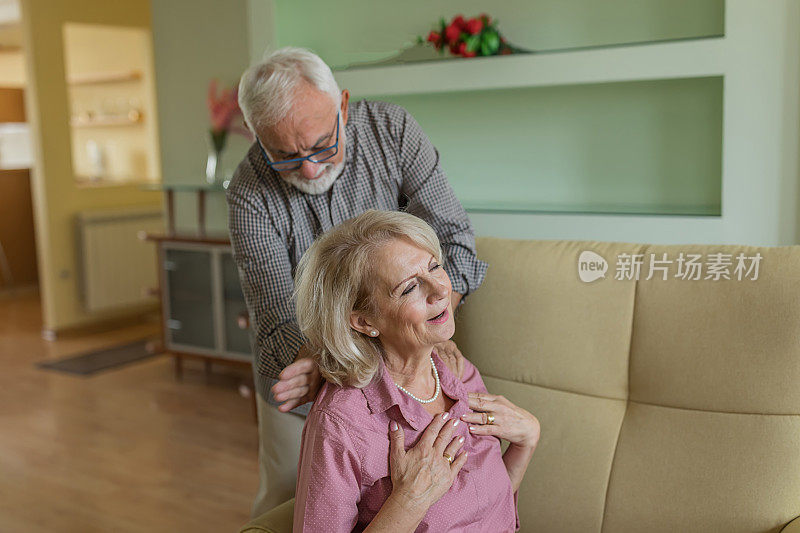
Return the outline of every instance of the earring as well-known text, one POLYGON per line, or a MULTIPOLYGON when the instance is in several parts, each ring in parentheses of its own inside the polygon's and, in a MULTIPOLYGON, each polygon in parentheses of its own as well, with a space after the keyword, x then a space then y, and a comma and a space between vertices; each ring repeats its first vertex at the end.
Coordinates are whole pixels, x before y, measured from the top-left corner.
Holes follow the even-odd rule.
POLYGON ((378 331, 374 330, 371 330, 373 331, 370 331, 370 335, 374 337, 378 335, 378 331))

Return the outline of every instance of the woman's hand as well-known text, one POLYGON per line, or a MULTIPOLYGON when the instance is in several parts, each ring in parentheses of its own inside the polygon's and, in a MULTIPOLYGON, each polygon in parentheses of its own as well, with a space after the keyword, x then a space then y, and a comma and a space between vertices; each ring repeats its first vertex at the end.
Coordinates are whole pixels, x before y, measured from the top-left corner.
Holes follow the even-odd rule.
POLYGON ((467 457, 467 452, 456 455, 464 441, 463 437, 453 438, 454 427, 459 423, 458 419, 448 420, 449 412, 436 415, 420 437, 416 445, 407 451, 404 448, 404 434, 402 428, 392 420, 390 430, 390 464, 393 489, 390 497, 408 511, 422 519, 430 506, 441 498, 450 488, 467 457), (453 458, 452 462, 446 458, 445 453, 453 458))
POLYGON ((470 424, 469 428, 471 433, 477 435, 492 435, 504 439, 517 446, 534 449, 538 443, 540 432, 539 422, 534 415, 512 403, 503 396, 486 393, 469 392, 469 407, 476 412, 463 414, 461 419, 470 424))
POLYGON ((295 407, 315 400, 323 382, 318 365, 315 360, 311 358, 311 354, 304 345, 298 353, 293 363, 285 367, 279 375, 280 381, 274 384, 271 390, 276 400, 284 402, 277 407, 279 411, 286 412, 295 407))

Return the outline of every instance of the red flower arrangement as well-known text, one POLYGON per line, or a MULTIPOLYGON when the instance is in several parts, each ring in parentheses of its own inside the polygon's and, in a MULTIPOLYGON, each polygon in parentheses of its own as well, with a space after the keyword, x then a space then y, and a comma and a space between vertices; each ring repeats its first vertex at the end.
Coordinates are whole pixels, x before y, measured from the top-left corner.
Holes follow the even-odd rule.
POLYGON ((207 104, 211 125, 210 132, 215 151, 219 153, 223 150, 226 143, 228 132, 238 133, 253 141, 251 133, 235 120, 241 116, 241 111, 238 104, 238 87, 228 88, 223 88, 222 92, 218 95, 217 80, 212 79, 208 85, 207 104))
POLYGON ((238 87, 224 88, 219 94, 216 80, 212 79, 209 84, 206 101, 211 125, 209 129, 211 149, 209 151, 206 166, 206 177, 209 183, 217 183, 221 173, 220 159, 226 144, 227 137, 230 132, 241 134, 252 142, 254 138, 252 134, 243 124, 242 112, 238 104, 238 87))
POLYGON ((467 57, 499 55, 511 54, 516 51, 514 47, 510 46, 502 36, 497 28, 497 21, 494 21, 485 13, 467 20, 461 15, 455 15, 448 25, 445 19, 441 18, 437 29, 430 32, 426 40, 443 54, 446 47, 452 54, 467 57))

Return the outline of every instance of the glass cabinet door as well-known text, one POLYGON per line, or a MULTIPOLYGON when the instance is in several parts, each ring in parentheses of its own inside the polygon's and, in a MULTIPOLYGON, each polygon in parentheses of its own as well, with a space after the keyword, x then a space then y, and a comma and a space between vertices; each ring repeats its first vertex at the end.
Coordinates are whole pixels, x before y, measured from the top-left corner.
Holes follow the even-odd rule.
POLYGON ((250 341, 248 312, 240 283, 237 267, 230 252, 221 253, 223 285, 223 294, 224 328, 226 344, 225 351, 242 354, 250 356, 252 354, 250 341))
POLYGON ((168 294, 169 314, 167 318, 167 329, 169 333, 169 343, 173 345, 182 345, 205 348, 211 350, 215 349, 215 341, 213 313, 212 276, 212 257, 210 252, 166 248, 165 253, 165 268, 168 294))

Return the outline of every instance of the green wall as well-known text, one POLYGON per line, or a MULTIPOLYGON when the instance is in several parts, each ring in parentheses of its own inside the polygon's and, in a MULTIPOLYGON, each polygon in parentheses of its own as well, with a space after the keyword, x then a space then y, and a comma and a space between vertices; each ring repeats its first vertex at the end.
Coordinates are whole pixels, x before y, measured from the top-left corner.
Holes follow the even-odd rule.
MULTIPOLYGON (((167 184, 203 184, 205 180, 205 167, 208 150, 207 139, 209 123, 206 101, 208 83, 212 77, 227 85, 236 84, 249 63, 248 14, 247 0, 152 0, 153 36, 163 182, 167 184)), ((176 193, 176 215, 178 229, 190 232, 196 228, 197 206, 195 195, 191 193, 176 193)), ((209 228, 212 232, 227 233, 226 205, 223 193, 211 193, 207 199, 209 228)), ((243 137, 232 135, 229 139, 221 164, 231 174, 250 145, 243 137)))
MULTIPOLYGON (((409 109, 440 151, 446 172, 461 201, 469 210, 719 215, 721 186, 722 78, 709 78, 411 95, 387 96, 353 93, 354 97, 390 100, 409 109)), ((468 17, 486 11, 499 21, 499 27, 510 42, 528 49, 546 51, 609 45, 724 35, 724 1, 718 0, 556 0, 512 1, 493 4, 470 0, 457 3, 437 1, 386 2, 342 1, 332 11, 322 1, 275 1, 276 46, 295 45, 311 48, 331 65, 340 67, 387 58, 428 31, 435 20, 461 13, 468 17)))
MULTIPOLYGON (((719 215, 721 186, 722 78, 691 79, 395 96, 383 98, 402 105, 411 111, 440 150, 445 168, 460 199, 481 221, 488 233, 504 235, 503 228, 493 227, 491 211, 597 212, 719 215)), ((724 35, 725 0, 512 0, 495 4, 474 0, 465 0, 456 4, 442 0, 394 2, 295 0, 247 0, 247 25, 250 63, 259 60, 264 49, 291 45, 311 48, 334 68, 389 58, 428 32, 439 17, 472 16, 485 11, 498 20, 502 32, 512 43, 527 49, 545 51, 724 35)), ((355 98, 380 96, 354 94, 355 98)))
MULTIPOLYGON (((536 161, 558 176, 543 183, 544 171, 520 162, 509 178, 537 193, 526 201, 542 209, 663 212, 714 212, 721 195, 723 216, 652 216, 470 211, 478 234, 518 238, 584 238, 646 242, 732 242, 770 244, 794 242, 800 218, 796 207, 797 42, 800 8, 793 2, 726 2, 719 0, 513 0, 495 4, 466 0, 457 3, 440 0, 396 2, 342 1, 324 4, 318 0, 234 0, 224 4, 206 0, 152 0, 165 182, 202 182, 205 157, 205 83, 210 75, 238 77, 248 62, 259 60, 265 48, 288 45, 309 46, 335 67, 388 58, 419 35, 425 35, 439 16, 472 15, 485 11, 500 20, 500 28, 512 42, 531 49, 548 50, 724 35, 728 38, 708 45, 721 53, 724 93, 718 78, 577 87, 501 91, 507 98, 549 100, 549 106, 532 102, 519 117, 505 110, 497 121, 488 109, 507 107, 505 102, 493 102, 492 92, 407 96, 395 100, 408 106, 439 146, 455 187, 468 203, 480 188, 479 155, 475 146, 501 154, 521 145, 520 134, 536 136, 536 161), (639 112, 627 117, 604 115, 604 106, 627 103, 639 112), (724 134, 724 185, 719 186, 719 128, 724 134), (605 129, 613 139, 590 137, 591 129, 605 129), (620 152, 630 167, 618 173, 620 152), (685 112, 684 103, 701 113, 685 112), (545 150, 558 140, 555 153, 545 150), (720 125, 721 101, 726 115, 720 125), (613 94, 628 94, 626 102, 613 94), (551 122, 540 124, 543 113, 551 122), (182 79, 185 70, 194 81, 182 79), (651 135, 636 136, 646 128, 651 135), (585 111, 572 112, 573 104, 585 111), (585 173, 595 167, 603 172, 585 173)), ((210 225, 225 229, 224 197, 211 201, 210 225)), ((193 202, 182 202, 187 223, 193 220, 193 202)), ((488 180, 480 198, 487 199, 497 191, 488 180)), ((232 152, 228 157, 235 165, 239 156, 232 152)))
POLYGON ((415 116, 441 154, 442 163, 460 200, 468 210, 483 210, 720 215, 722 123, 722 78, 706 78, 617 83, 383 97, 404 107, 415 116))

